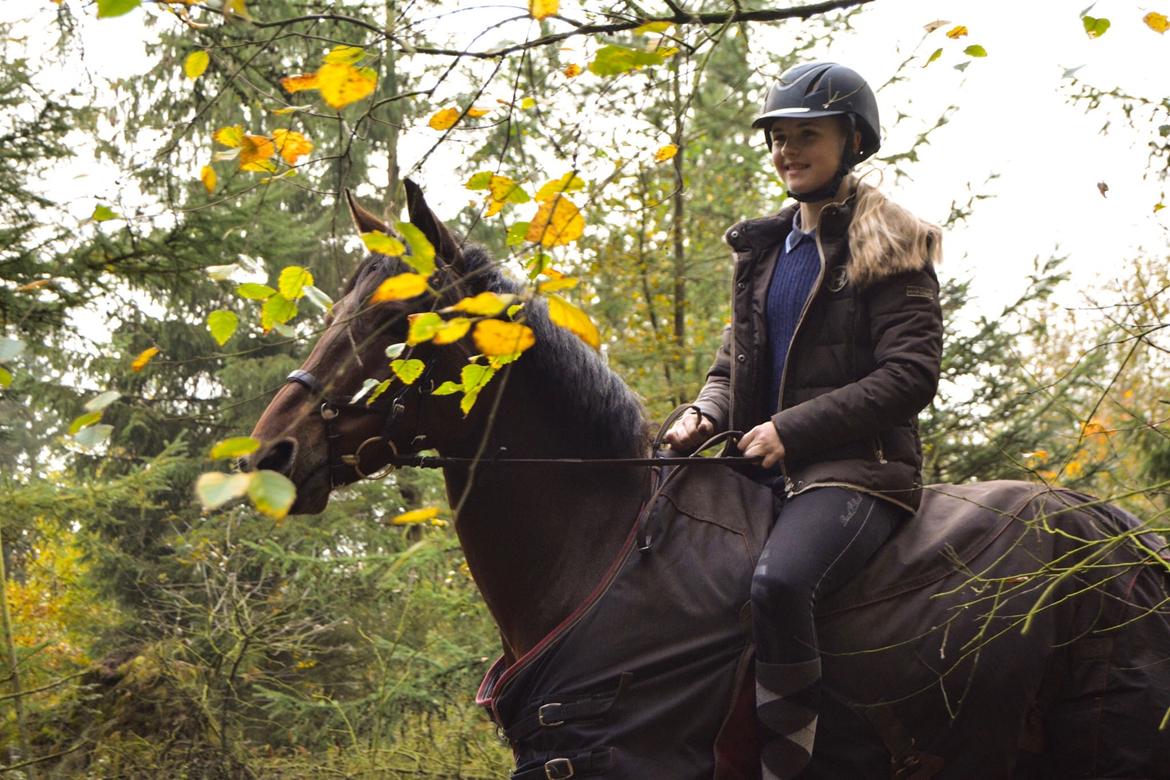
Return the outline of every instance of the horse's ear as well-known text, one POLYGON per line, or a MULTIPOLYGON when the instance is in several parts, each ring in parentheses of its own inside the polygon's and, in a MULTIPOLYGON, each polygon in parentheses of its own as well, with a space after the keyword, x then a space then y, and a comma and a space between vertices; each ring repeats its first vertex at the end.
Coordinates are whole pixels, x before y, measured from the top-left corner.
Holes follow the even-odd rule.
POLYGON ((410 222, 420 229, 435 248, 437 257, 457 267, 462 263, 462 243, 431 210, 426 202, 421 188, 410 179, 404 179, 404 184, 407 196, 407 204, 410 222))
POLYGON ((378 217, 361 206, 350 189, 346 188, 344 192, 351 218, 359 233, 366 233, 374 231, 379 231, 390 236, 390 228, 378 217))

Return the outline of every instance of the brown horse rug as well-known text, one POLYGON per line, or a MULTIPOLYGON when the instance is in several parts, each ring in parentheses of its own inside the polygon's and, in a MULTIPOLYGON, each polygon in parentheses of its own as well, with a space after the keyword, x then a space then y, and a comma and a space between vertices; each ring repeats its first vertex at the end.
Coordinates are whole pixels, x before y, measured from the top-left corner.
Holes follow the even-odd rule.
MULTIPOLYGON (((1158 556, 1158 538, 1138 535, 1135 518, 1087 497, 1016 481, 928 487, 921 512, 889 541, 859 577, 819 606, 826 700, 809 777, 1157 777, 1170 750, 1170 730, 1157 728, 1170 703, 1170 609, 1166 560, 1158 556)), ((488 672, 477 697, 513 745, 518 768, 513 778, 736 778, 758 776, 750 679, 750 578, 773 515, 771 492, 729 469, 691 469, 671 476, 631 527, 625 547, 591 597, 531 651, 510 664, 500 658, 488 672)))

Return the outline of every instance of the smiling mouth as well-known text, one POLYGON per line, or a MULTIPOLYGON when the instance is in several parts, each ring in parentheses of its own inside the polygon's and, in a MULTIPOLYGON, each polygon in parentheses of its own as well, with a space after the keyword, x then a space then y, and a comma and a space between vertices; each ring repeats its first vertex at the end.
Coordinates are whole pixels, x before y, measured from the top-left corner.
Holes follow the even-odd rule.
POLYGON ((784 166, 784 171, 789 172, 800 171, 808 169, 809 165, 793 163, 784 166))

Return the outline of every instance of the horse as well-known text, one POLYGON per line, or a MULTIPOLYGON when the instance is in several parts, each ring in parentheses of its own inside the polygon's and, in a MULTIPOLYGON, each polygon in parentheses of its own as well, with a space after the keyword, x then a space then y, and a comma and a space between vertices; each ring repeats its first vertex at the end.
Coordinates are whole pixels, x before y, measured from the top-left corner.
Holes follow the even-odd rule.
MULTIPOLYGON (((553 320, 539 296, 528 297, 515 317, 533 330, 536 344, 499 370, 465 415, 454 395, 434 393, 472 364, 485 365, 470 335, 444 346, 416 338, 407 356, 426 365, 418 379, 406 384, 387 367, 387 346, 408 341, 409 319, 484 292, 520 296, 524 291, 481 248, 465 242, 438 220, 416 183, 407 182, 409 220, 434 246, 437 266, 428 291, 408 300, 369 303, 381 281, 408 270, 402 259, 370 253, 349 280, 304 364, 274 396, 251 433, 262 445, 240 465, 283 473, 297 486, 292 513, 322 512, 331 491, 423 451, 437 450, 465 559, 502 636, 502 651, 476 696, 513 745, 517 780, 536 778, 748 778, 760 776, 751 668, 750 580, 774 510, 771 490, 714 457, 654 462, 654 441, 641 402, 595 351, 553 320), (369 378, 384 380, 379 398, 352 400, 369 378)), ((1085 495, 1021 481, 926 486, 920 514, 901 527, 852 582, 817 605, 825 693, 813 760, 801 777, 1170 777, 1170 560, 1163 541, 1123 510, 1085 495)), ((346 193, 358 231, 395 233, 346 193)))

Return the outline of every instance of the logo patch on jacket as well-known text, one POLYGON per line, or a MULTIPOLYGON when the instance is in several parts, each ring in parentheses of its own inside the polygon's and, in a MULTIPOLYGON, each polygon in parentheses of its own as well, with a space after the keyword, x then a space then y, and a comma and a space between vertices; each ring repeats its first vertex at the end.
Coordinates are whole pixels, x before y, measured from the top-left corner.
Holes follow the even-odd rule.
POLYGON ((830 292, 835 293, 841 291, 848 284, 848 275, 846 267, 840 266, 832 270, 827 283, 827 288, 830 292))
POLYGON ((908 285, 906 289, 906 297, 919 297, 934 300, 934 293, 928 288, 914 285, 908 285))

